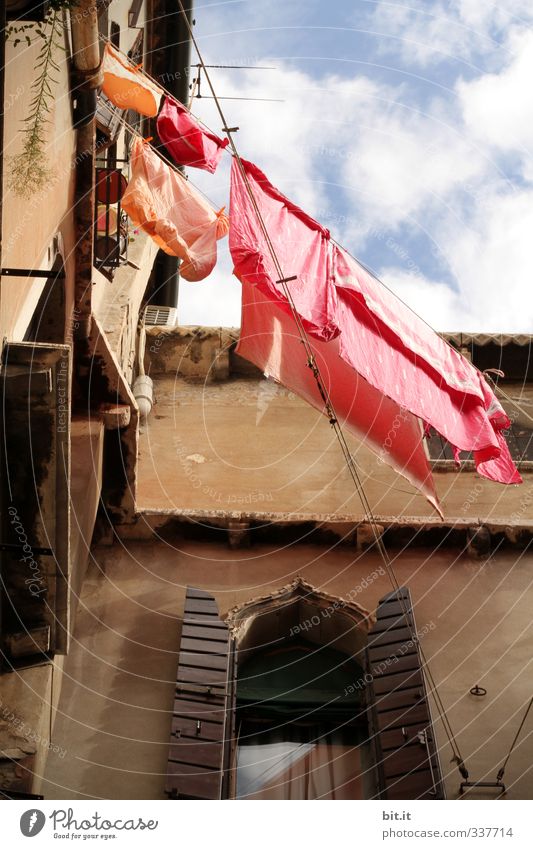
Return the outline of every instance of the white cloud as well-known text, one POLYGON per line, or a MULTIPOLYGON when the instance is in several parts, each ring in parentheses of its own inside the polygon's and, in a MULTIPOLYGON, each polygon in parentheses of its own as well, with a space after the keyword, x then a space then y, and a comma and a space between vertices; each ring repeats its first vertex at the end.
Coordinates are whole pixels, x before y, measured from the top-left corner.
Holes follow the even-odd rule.
POLYGON ((447 331, 461 329, 473 329, 474 316, 466 310, 464 302, 459 293, 455 292, 449 287, 436 281, 428 279, 421 275, 415 275, 392 268, 384 268, 381 273, 383 282, 422 318, 438 331, 447 331))
POLYGON ((484 165, 468 139, 461 136, 454 127, 423 113, 410 113, 405 109, 397 108, 393 114, 384 120, 378 108, 372 115, 365 115, 365 127, 356 144, 353 156, 347 160, 344 172, 346 182, 361 194, 361 206, 366 219, 374 224, 379 220, 390 229, 417 216, 429 206, 444 206, 451 192, 465 183, 475 181, 482 171, 484 165))
POLYGON ((468 222, 457 222, 441 233, 441 249, 454 272, 457 290, 433 280, 428 280, 421 274, 410 274, 397 268, 386 267, 380 271, 384 281, 417 312, 438 330, 452 330, 498 332, 533 332, 533 299, 530 294, 533 277, 533 255, 530 249, 530 240, 533 229, 533 190, 523 189, 513 193, 496 191, 486 194, 468 222))
POLYGON ((496 58, 498 46, 503 44, 505 52, 506 40, 514 27, 525 27, 533 21, 533 10, 530 0, 502 0, 498 4, 484 0, 454 0, 431 2, 424 0, 415 0, 404 6, 385 0, 380 0, 370 17, 372 28, 382 36, 379 45, 381 52, 398 54, 407 62, 425 67, 431 64, 454 60, 469 62, 483 56, 488 57, 491 62, 496 58))
POLYGON ((457 87, 466 127, 471 136, 502 150, 519 152, 526 159, 525 166, 531 170, 531 154, 533 150, 533 101, 529 93, 533 76, 533 32, 529 30, 524 32, 515 33, 511 40, 512 50, 512 58, 508 65, 498 74, 486 74, 470 82, 460 82, 457 87))

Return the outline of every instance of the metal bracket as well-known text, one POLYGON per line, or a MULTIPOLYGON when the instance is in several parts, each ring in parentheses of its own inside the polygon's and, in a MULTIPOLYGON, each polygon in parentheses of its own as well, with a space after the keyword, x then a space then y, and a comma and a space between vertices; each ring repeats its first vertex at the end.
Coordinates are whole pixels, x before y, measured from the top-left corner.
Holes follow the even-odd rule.
POLYGON ((59 272, 51 270, 31 269, 1 268, 0 271, 0 276, 11 277, 45 278, 49 279, 53 278, 60 279, 66 278, 64 272, 59 272))
POLYGON ((463 795, 464 789, 467 788, 492 788, 497 789, 500 791, 499 795, 503 795, 506 791, 505 784, 501 781, 465 781, 460 784, 460 794, 463 795))

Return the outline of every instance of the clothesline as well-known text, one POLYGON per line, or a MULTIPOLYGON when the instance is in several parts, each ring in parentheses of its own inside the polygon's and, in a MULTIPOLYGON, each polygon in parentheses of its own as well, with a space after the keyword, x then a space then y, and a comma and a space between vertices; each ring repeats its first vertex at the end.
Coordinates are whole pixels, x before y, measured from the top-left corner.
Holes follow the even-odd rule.
MULTIPOLYGON (((335 239, 331 236, 331 242, 341 249, 364 269, 378 283, 430 329, 436 333, 431 324, 418 313, 411 305, 404 301, 398 293, 394 291, 366 265, 335 239)), ((148 73, 141 65, 135 66, 126 54, 114 45, 106 35, 98 34, 102 43, 109 44, 116 52, 121 54, 134 71, 140 73, 172 100, 179 103, 176 97, 157 80, 148 73)), ((230 139, 230 145, 222 151, 227 152, 232 158, 238 155, 231 138, 227 132, 227 125, 224 117, 219 107, 219 113, 224 125, 222 129, 230 139)), ((162 154, 158 148, 151 146, 158 156, 171 168, 178 173, 185 179, 189 179, 166 157, 162 154)), ((190 107, 191 99, 189 104, 180 104, 202 125, 211 133, 215 134, 214 130, 200 118, 194 115, 190 107)), ((143 136, 120 115, 119 120, 131 131, 142 137, 143 136)), ((214 99, 218 103, 218 99, 214 94, 207 70, 203 62, 200 62, 212 91, 214 99)), ((216 206, 203 190, 191 181, 192 185, 212 204, 216 206)), ((441 336, 446 345, 455 352, 455 348, 445 337, 441 336)), ((475 365, 471 364, 480 375, 484 374, 475 365)), ((186 17, 181 3, 180 3, 182 14, 186 17)), ((199 56, 198 46, 195 44, 199 56)))
MULTIPOLYGON (((478 470, 483 476, 505 483, 521 483, 520 476, 514 467, 501 430, 508 425, 508 418, 481 376, 469 366, 421 319, 411 327, 414 313, 406 304, 402 315, 400 298, 387 299, 371 281, 378 280, 344 249, 331 244, 331 233, 281 194, 257 167, 241 159, 191 29, 191 34, 228 139, 225 143, 194 121, 185 107, 170 99, 159 109, 163 89, 151 83, 108 44, 105 49, 104 90, 114 103, 136 109, 146 116, 157 117, 157 134, 179 164, 190 163, 214 172, 225 145, 230 144, 234 155, 232 178, 232 203, 238 172, 244 193, 237 192, 237 218, 248 202, 253 209, 251 227, 258 226, 276 270, 267 288, 277 299, 280 288, 290 308, 306 349, 307 358, 330 422, 336 425, 337 417, 330 395, 319 373, 306 330, 326 341, 336 324, 336 335, 341 331, 339 353, 344 362, 361 374, 379 392, 437 429, 459 450, 473 450, 478 470), (285 229, 280 229, 278 246, 284 259, 280 262, 259 207, 268 198, 267 203, 281 204, 289 215, 304 223, 300 246, 307 244, 311 230, 316 233, 307 249, 307 259, 283 250, 285 229), (353 296, 362 299, 374 321, 402 342, 396 354, 402 368, 399 376, 390 369, 391 346, 374 336, 372 344, 373 358, 363 353, 361 346, 366 331, 348 303, 353 296), (327 274, 334 268, 332 283, 338 303, 333 313, 322 302, 325 293, 312 293, 315 276, 327 274), (469 416, 461 417, 450 394, 451 389, 477 398, 469 416), (444 392, 412 362, 412 355, 419 356, 444 379, 446 388, 444 392), (298 286, 290 287, 282 264, 303 275, 298 286), (309 262, 317 264, 315 273, 304 283, 309 262), (303 283, 308 294, 302 300, 300 289, 303 283)), ((399 439, 395 444, 393 466, 419 487, 439 510, 436 494, 413 443, 416 458, 407 464, 400 460, 399 439)), ((168 177, 176 171, 158 149, 156 156, 166 166, 168 177)), ((165 212, 159 201, 158 207, 162 216, 158 232, 163 232, 165 212)), ((258 247, 246 246, 246 237, 240 259, 250 250, 257 253, 258 247)), ((242 262, 234 257, 235 267, 245 274, 242 262)), ((361 426, 351 416, 351 427, 361 426)), ((336 399, 343 408, 345 400, 341 397, 336 399)), ((368 397, 368 403, 371 408, 376 400, 368 397)), ((383 293, 389 290, 381 283, 383 293)), ((376 438, 380 425, 374 428, 376 438)))

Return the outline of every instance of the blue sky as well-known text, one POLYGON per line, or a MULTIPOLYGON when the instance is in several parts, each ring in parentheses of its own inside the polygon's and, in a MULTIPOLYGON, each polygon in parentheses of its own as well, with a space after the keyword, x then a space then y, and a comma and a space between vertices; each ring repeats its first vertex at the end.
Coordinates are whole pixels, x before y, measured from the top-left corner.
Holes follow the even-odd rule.
MULTIPOLYGON (((533 255, 530 249, 533 231, 533 100, 530 87, 533 76, 533 4, 528 0, 504 0, 496 5, 484 0, 409 0, 405 3, 376 0, 291 0, 212 2, 195 2, 196 33, 206 63, 272 65, 275 71, 211 71, 218 95, 282 99, 282 103, 259 103, 227 100, 222 102, 230 126, 240 126, 237 141, 241 154, 261 167, 274 183, 330 229, 333 234, 437 329, 533 332, 533 255)), ((239 326, 241 285, 232 276, 227 243, 220 243, 220 262, 207 282, 181 285, 180 323, 239 326)), ((229 184, 229 155, 214 176, 190 169, 190 179, 219 205, 227 203, 229 184)), ((210 99, 194 100, 193 111, 219 132, 220 120, 210 99)))

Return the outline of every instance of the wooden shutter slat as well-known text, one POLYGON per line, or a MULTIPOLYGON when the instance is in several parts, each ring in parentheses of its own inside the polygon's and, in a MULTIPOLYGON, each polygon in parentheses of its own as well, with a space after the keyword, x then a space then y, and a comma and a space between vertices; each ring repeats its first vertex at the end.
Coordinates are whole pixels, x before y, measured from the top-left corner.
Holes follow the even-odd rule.
POLYGON ((175 699, 173 709, 173 714, 177 717, 198 718, 203 721, 216 722, 224 723, 225 709, 224 705, 225 697, 212 698, 209 703, 205 701, 200 701, 189 698, 180 697, 175 699))
POLYGON ((194 599, 187 598, 185 606, 185 614, 188 618, 192 614, 198 613, 207 616, 214 616, 218 621, 219 617, 218 609, 214 599, 210 600, 192 598, 194 599))
POLYGON ((220 627, 220 622, 215 613, 211 614, 205 611, 195 611, 190 609, 186 611, 186 618, 188 623, 192 623, 197 622, 202 625, 220 627))
POLYGON ((419 799, 437 799, 442 797, 431 792, 433 779, 430 769, 418 772, 414 772, 402 778, 396 778, 391 780, 387 793, 387 798, 392 800, 419 799))
MULTIPOLYGON (((384 662, 388 660, 399 656, 397 649, 393 646, 386 646, 368 647, 368 656, 371 663, 374 664, 380 662, 384 662)), ((404 649, 402 652, 401 656, 405 657, 411 655, 415 655, 418 659, 418 652, 416 644, 404 645, 404 649)))
POLYGON ((224 670, 208 669, 201 667, 180 666, 178 672, 178 683, 194 683, 205 688, 225 689, 227 675, 224 670))
MULTIPOLYGON (((426 748, 419 743, 417 745, 407 746, 403 746, 393 752, 385 753, 383 763, 386 777, 392 777, 403 776, 408 772, 429 768, 429 760, 426 748)), ((433 765, 436 765, 433 758, 433 765)))
POLYGON ((369 647, 381 646, 386 645, 393 644, 399 648, 400 650, 403 645, 410 645, 412 641, 411 631, 406 627, 405 627, 374 634, 372 630, 369 635, 369 647))
POLYGON ((213 596, 209 592, 197 588, 187 587, 187 599, 201 599, 213 601, 213 596))
MULTIPOLYGON (((396 615, 391 617, 385 618, 376 622, 372 629, 372 634, 375 634, 386 631, 393 631, 399 628, 405 628, 406 618, 403 616, 396 615)), ((412 619, 410 616, 408 620, 410 628, 412 628, 412 619)))
POLYGON ((387 711, 378 713, 378 729, 381 731, 385 729, 389 730, 395 727, 406 727, 410 725, 423 723, 427 720, 428 712, 426 703, 418 704, 415 708, 409 707, 391 711, 387 711))
POLYGON ((220 798, 220 788, 221 784, 220 771, 169 760, 167 767, 167 794, 172 797, 179 797, 187 799, 199 799, 212 800, 220 798))
POLYGON ((423 722, 408 726, 399 726, 390 730, 382 732, 380 736, 381 747, 384 752, 390 749, 395 749, 411 745, 419 745, 418 740, 418 732, 424 730, 425 727, 423 722))
POLYGON ((182 637, 211 640, 226 643, 228 638, 227 629, 219 622, 209 622, 205 624, 199 621, 184 620, 182 631, 182 637))
MULTIPOLYGON (((399 601, 390 601, 384 603, 380 601, 380 619, 377 621, 385 620, 390 617, 403 616, 405 609, 405 604, 399 601)), ((406 600, 407 596, 404 597, 406 600)))
POLYGON ((407 672, 374 678, 373 685, 376 696, 393 691, 398 691, 402 689, 406 689, 422 685, 422 677, 420 668, 407 672))
POLYGON ((425 701, 425 697, 420 687, 415 687, 384 694, 375 699, 376 710, 381 713, 393 710, 411 708, 425 701))
POLYGON ((419 663, 417 653, 397 658, 391 658, 387 661, 378 661, 377 663, 371 662, 370 671, 374 678, 383 677, 387 677, 391 675, 419 669, 419 663))
POLYGON ((169 760, 187 764, 194 764, 203 767, 219 768, 221 762, 222 752, 222 744, 218 742, 203 741, 193 738, 180 738, 180 740, 170 747, 169 756, 169 760))
POLYGON ((226 655, 198 652, 181 651, 179 655, 179 662, 180 666, 186 666, 217 670, 226 672, 228 664, 228 656, 226 655))
POLYGON ((218 655, 227 656, 226 642, 221 641, 200 639, 193 637, 182 637, 181 644, 181 651, 203 653, 208 652, 212 655, 218 655))

